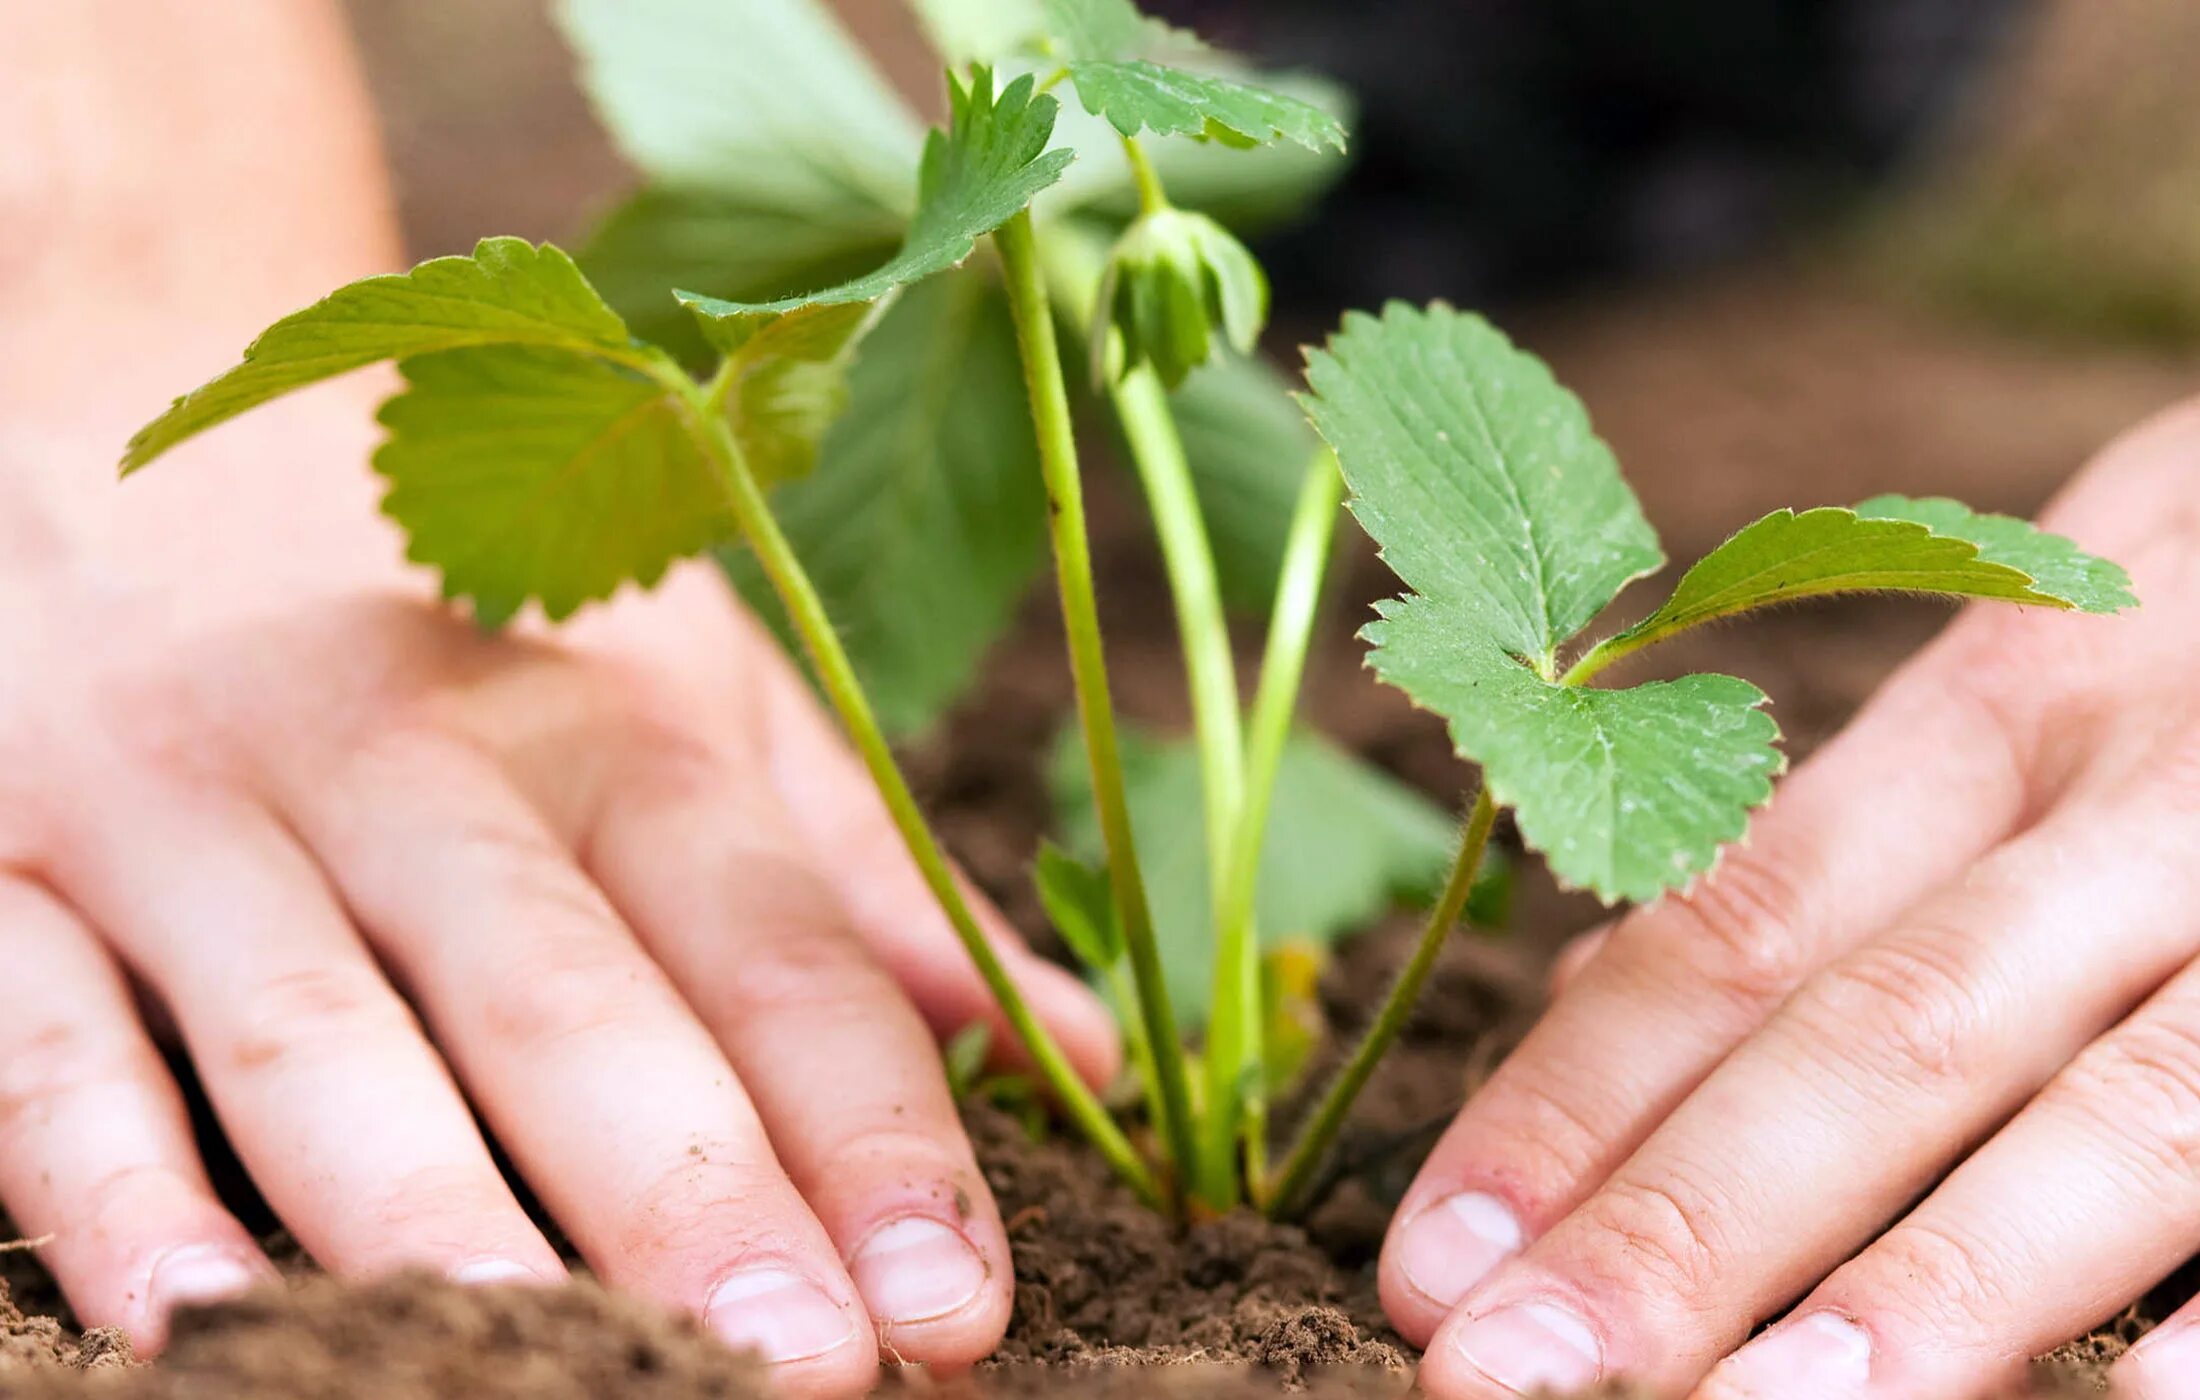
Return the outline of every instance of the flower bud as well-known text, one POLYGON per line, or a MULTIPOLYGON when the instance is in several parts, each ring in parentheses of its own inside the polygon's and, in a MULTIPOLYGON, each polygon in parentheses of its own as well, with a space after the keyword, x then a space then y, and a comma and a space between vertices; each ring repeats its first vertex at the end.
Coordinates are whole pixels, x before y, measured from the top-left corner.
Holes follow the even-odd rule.
POLYGON ((1096 378, 1111 383, 1141 365, 1149 365, 1171 389, 1210 358, 1217 333, 1242 354, 1253 351, 1268 314, 1268 282, 1256 258, 1227 230, 1205 215, 1166 206, 1143 214, 1125 231, 1109 257, 1094 318, 1093 351, 1096 378))

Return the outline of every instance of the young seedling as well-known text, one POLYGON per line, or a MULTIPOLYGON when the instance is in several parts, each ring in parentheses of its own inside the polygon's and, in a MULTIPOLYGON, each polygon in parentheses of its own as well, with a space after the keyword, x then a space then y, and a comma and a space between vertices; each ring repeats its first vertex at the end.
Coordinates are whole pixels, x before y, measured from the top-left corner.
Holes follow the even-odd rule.
POLYGON ((1702 674, 1612 690, 1590 685, 1613 662, 1692 628, 1764 607, 1838 593, 1899 592, 1994 600, 2102 614, 2136 605, 2125 572, 2017 519, 1976 514, 1951 501, 1882 496, 1855 507, 1778 511, 1746 527, 1686 572, 1669 598, 1646 619, 1577 653, 1574 643, 1622 589, 1665 563, 1657 538, 1578 399, 1484 319, 1445 307, 1390 305, 1379 318, 1352 314, 1325 349, 1308 353, 1306 407, 1343 464, 1355 513, 1409 593, 1382 605, 1364 633, 1375 673, 1448 722, 1457 750, 1483 770, 1451 878, 1412 957, 1372 1028, 1311 1116, 1274 1189, 1279 1209, 1302 1202, 1348 1105, 1400 1028, 1458 911, 1501 809, 1562 881, 1612 901, 1649 901, 1703 877, 1764 801, 1784 763, 1764 692, 1739 678, 1702 674))
MULTIPOLYGON (((906 118, 809 0, 566 0, 564 12, 606 116, 656 184, 614 218, 598 241, 598 277, 632 292, 653 283, 638 248, 681 246, 704 286, 622 314, 563 251, 510 238, 345 287, 267 330, 228 372, 180 399, 128 444, 124 472, 279 394, 381 360, 403 375, 375 461, 410 553, 490 627, 532 602, 553 620, 714 548, 768 600, 860 755, 911 855, 1048 1091, 1132 1189, 1159 1208, 1303 1207, 1339 1125, 1478 888, 1501 807, 1562 878, 1609 899, 1651 899, 1702 874, 1767 795, 1780 762, 1760 691, 1715 675, 1608 691, 1589 684, 1608 664, 1682 630, 1756 607, 1831 592, 1892 588, 2106 612, 2130 603, 2121 572, 2019 522, 1898 498, 1765 518, 1697 565, 1651 618, 1574 655, 1574 640, 1624 585, 1663 562, 1653 534, 1578 403, 1481 320, 1440 307, 1355 318, 1308 366, 1317 448, 1260 371, 1222 353, 1251 347, 1266 311, 1266 276, 1222 224, 1171 203, 1171 182, 1218 189, 1201 148, 1341 150, 1344 129, 1326 109, 1220 72, 1220 58, 1119 0, 918 0, 952 59, 998 59, 950 71, 947 125, 924 140, 910 195, 892 173, 906 118), (923 714, 953 687, 908 662, 986 635, 961 603, 1021 578, 1003 559, 1051 544, 1077 701, 1079 747, 1055 776, 1082 808, 1067 834, 1096 864, 1044 845, 1034 875, 1051 920, 1119 1009, 1156 1141, 1149 1156, 1077 1076, 1004 973, 896 762, 882 713, 923 714), (1376 672, 1443 716, 1485 780, 1455 847, 1424 800, 1291 726, 1345 486, 1359 517, 1411 591, 1368 629, 1376 672), (1172 749, 1118 729, 1098 620, 1063 334, 1086 345, 1152 512, 1182 634, 1196 742, 1172 749), (1267 1100, 1307 1056, 1303 1001, 1317 962, 1286 936, 1355 925, 1450 867, 1412 961, 1270 1182, 1267 1100), (1256 695, 1242 706, 1226 623, 1218 542, 1240 540, 1246 509, 1208 519, 1222 463, 1291 486, 1256 569, 1272 613, 1256 695), (896 585, 822 590, 818 579, 852 552, 896 585), (858 516, 893 525, 868 552, 817 526, 858 516), (1197 807, 1199 834, 1141 851, 1138 837, 1197 807), (1096 205, 1112 187, 1137 208, 1112 239, 1096 205), (743 54, 745 84, 681 54, 743 54), (697 227, 741 231, 708 258, 693 255, 697 227), (1080 186, 1071 164, 1106 156, 1120 174, 1080 186), (926 469, 883 492, 875 473, 901 460, 926 469), (1052 94, 1066 85, 1090 118, 1078 131, 1052 94), (1205 1021, 1197 1062, 1179 1027, 1205 1021), (939 357, 941 327, 968 353, 939 357), (863 515, 881 497, 908 516, 863 515)), ((974 1085, 986 1042, 971 1036, 950 1048, 950 1072, 974 1085)), ((1270 188, 1303 188, 1304 171, 1270 163, 1270 188)))

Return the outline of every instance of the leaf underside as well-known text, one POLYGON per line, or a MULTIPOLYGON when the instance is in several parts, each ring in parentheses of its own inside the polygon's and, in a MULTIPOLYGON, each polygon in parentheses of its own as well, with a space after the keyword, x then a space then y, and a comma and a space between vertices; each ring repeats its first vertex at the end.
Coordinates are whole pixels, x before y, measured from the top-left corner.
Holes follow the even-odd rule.
POLYGON ((1036 891, 1055 929, 1083 965, 1095 972, 1104 973, 1120 962, 1124 952, 1120 924, 1116 914, 1107 872, 1098 866, 1076 858, 1050 841, 1042 841, 1032 870, 1036 891))
POLYGON ((2014 517, 1976 512, 1948 498, 1910 498, 1886 494, 1859 504, 1857 513, 1866 518, 1911 521, 1940 534, 1974 542, 1983 560, 2018 570, 2029 576, 2034 589, 2071 608, 2088 613, 2112 613, 2138 605, 2128 573, 2114 562, 2082 552, 2074 542, 2014 517))
POLYGON ((408 387, 384 404, 379 417, 391 434, 375 455, 375 467, 391 484, 383 508, 409 534, 408 557, 441 570, 445 595, 468 597, 483 625, 501 624, 534 596, 554 621, 634 580, 652 586, 674 560, 704 551, 733 530, 709 465, 683 421, 677 399, 664 385, 618 365, 531 347, 496 347, 411 358, 401 366, 408 387))
POLYGON ((886 264, 861 277, 805 295, 758 303, 736 303, 684 290, 676 295, 707 322, 758 322, 806 306, 867 302, 960 264, 972 253, 976 241, 1025 209, 1036 195, 1057 181, 1074 156, 1068 150, 1048 149, 1058 106, 1052 97, 1037 92, 1029 74, 1015 79, 995 98, 991 71, 979 67, 967 87, 951 82, 951 126, 930 136, 920 172, 917 209, 901 249, 886 264))
POLYGON ((1287 140, 1312 151, 1344 151, 1348 140, 1343 123, 1329 112, 1311 103, 1218 75, 1198 73, 1141 60, 1075 60, 1068 67, 1085 111, 1104 119, 1125 137, 1148 131, 1161 136, 1184 135, 1247 147, 1287 140))
POLYGON ((296 389, 381 361, 480 346, 530 346, 589 356, 631 359, 639 354, 623 322, 596 294, 567 255, 552 245, 501 236, 482 240, 472 254, 432 259, 404 273, 371 277, 343 286, 319 302, 273 324, 247 348, 239 365, 178 399, 130 440, 122 464, 125 473, 139 469, 187 438, 296 389))
MULTIPOLYGON (((1012 326, 999 291, 976 278, 947 277, 909 288, 870 332, 849 374, 849 407, 827 434, 820 454, 826 468, 776 489, 773 510, 817 587, 886 728, 899 735, 921 729, 968 686, 984 654, 1005 628, 1044 565, 1044 493, 1012 326)), ((724 562, 747 602, 793 647, 775 597, 748 550, 730 550, 724 562)))

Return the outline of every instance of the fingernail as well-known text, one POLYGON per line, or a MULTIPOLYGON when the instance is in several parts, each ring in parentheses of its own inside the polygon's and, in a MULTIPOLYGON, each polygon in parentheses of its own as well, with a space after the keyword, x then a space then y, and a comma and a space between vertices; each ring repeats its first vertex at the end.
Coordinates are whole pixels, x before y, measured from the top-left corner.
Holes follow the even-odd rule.
POLYGON ((850 1261, 850 1272, 873 1315, 882 1321, 905 1324, 934 1320, 961 1310, 977 1297, 990 1274, 985 1262, 961 1233, 933 1219, 914 1215, 887 1223, 871 1233, 850 1261))
POLYGON ((815 1284, 791 1271, 760 1267, 732 1274, 715 1286, 705 1307, 705 1322, 729 1347, 759 1352, 767 1363, 780 1364, 813 1358, 834 1350, 854 1334, 854 1321, 815 1284))
POLYGON ((469 1287, 490 1286, 504 1284, 545 1284, 549 1281, 536 1271, 515 1261, 498 1258, 482 1258, 465 1262, 451 1269, 447 1275, 452 1282, 469 1287))
POLYGON ((242 1294, 264 1280, 264 1274, 233 1252, 216 1244, 179 1247, 160 1258, 152 1271, 148 1295, 155 1317, 165 1316, 178 1306, 216 1301, 242 1294))
POLYGON ((1833 1312, 1819 1312, 1776 1326, 1743 1348, 1718 1371, 1725 1393, 1768 1400, 1852 1400, 1865 1394, 1870 1381, 1872 1345, 1869 1335, 1854 1322, 1833 1312))
POLYGON ((1507 1306, 1470 1321, 1453 1338, 1452 1346, 1459 1356, 1489 1380, 1523 1397, 1544 1389, 1569 1391, 1595 1383, 1602 1378, 1601 1345, 1588 1323, 1574 1312, 1557 1304, 1538 1301, 1507 1306))
POLYGON ((2121 1394, 2128 1392, 2134 1400, 2177 1400, 2190 1395, 2195 1378, 2200 1376, 2200 1326, 2178 1324, 2156 1329, 2140 1340, 2111 1376, 2121 1394))
POLYGON ((1466 1192, 1449 1196, 1421 1210, 1405 1226, 1398 1247, 1398 1263, 1404 1279, 1416 1290, 1445 1309, 1454 1306, 1498 1264, 1521 1249, 1525 1237, 1516 1216, 1502 1201, 1482 1192, 1466 1192))

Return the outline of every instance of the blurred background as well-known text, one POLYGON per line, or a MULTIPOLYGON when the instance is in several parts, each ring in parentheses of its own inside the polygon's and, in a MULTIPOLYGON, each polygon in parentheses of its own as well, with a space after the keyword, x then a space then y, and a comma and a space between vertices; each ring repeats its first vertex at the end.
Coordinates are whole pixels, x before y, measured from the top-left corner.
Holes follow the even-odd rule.
MULTIPOLYGON (((1349 307, 1436 296, 1490 311, 1582 394, 1676 558, 1693 558, 1763 511, 1904 491, 2030 514, 2109 437, 2200 387, 2200 11, 2186 0, 1249 0, 1146 0, 1147 5, 1273 67, 1327 73, 1357 101, 1352 162, 1326 200, 1253 238, 1279 289, 1269 349, 1286 368, 1349 307)), ((543 0, 351 0, 416 255, 462 251, 487 232, 577 241, 636 184, 595 122, 543 0)), ((1052 743, 1066 697, 1047 590, 1036 590, 942 737, 910 754, 966 865, 1030 929, 1044 926, 1023 892, 1031 835, 1050 819, 1032 760, 1052 743)), ((1795 756, 1817 744, 1947 612, 1900 601, 1788 612, 1672 648, 1674 665, 1729 668, 1765 685, 1795 756)), ((1106 472, 1093 480, 1117 691, 1133 713, 1168 725, 1184 720, 1181 676, 1145 531, 1106 472)), ((1438 729, 1361 673, 1349 634, 1364 612, 1341 606, 1308 679, 1308 708, 1320 728, 1446 803, 1465 779, 1438 729)), ((941 77, 903 0, 831 0, 852 33, 920 110, 938 113, 941 77)), ((1363 553, 1350 586, 1366 599, 1388 590, 1383 570, 1363 553)))
MULTIPOLYGON (((1343 307, 1438 296, 1498 312, 1582 390, 1679 554, 1708 545, 1751 512, 1790 502, 1799 480, 1830 501, 1897 484, 2029 511, 2105 437, 2194 386, 2200 319, 2200 8, 2185 0, 1674 0, 1656 5, 1587 0, 1156 0, 1150 7, 1275 66, 1311 68, 1343 82, 1359 104, 1352 168, 1309 218, 1259 239, 1279 289, 1277 349, 1319 335, 1343 307)), ((632 181, 589 112, 541 0, 351 0, 398 179, 404 226, 418 255, 461 250, 488 231, 576 240, 632 181)), ((834 0, 852 31, 921 107, 937 107, 938 74, 899 0, 834 0)))

